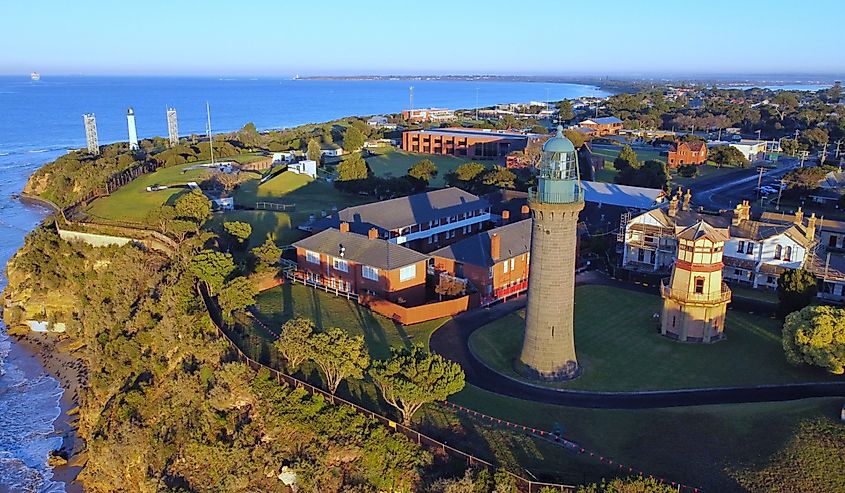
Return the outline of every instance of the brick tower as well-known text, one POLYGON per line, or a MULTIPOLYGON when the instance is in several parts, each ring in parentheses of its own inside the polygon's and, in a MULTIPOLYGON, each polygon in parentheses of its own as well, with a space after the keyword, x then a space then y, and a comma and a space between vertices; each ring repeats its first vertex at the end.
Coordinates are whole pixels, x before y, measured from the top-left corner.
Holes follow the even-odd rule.
POLYGON ((660 290, 663 301, 663 307, 661 321, 661 334, 671 338, 686 342, 714 342, 724 338, 724 322, 727 306, 731 298, 731 292, 727 285, 722 282, 722 259, 724 243, 730 235, 726 229, 717 229, 701 221, 677 233, 678 251, 670 279, 662 280, 660 290))
POLYGON ((585 205, 580 181, 576 150, 571 142, 563 136, 563 129, 559 125, 556 136, 545 142, 539 166, 538 185, 529 191, 529 205, 533 219, 529 269, 530 273, 525 332, 521 355, 516 365, 519 372, 530 377, 545 380, 564 380, 574 378, 581 372, 576 359, 573 329, 574 287, 578 215, 585 205))

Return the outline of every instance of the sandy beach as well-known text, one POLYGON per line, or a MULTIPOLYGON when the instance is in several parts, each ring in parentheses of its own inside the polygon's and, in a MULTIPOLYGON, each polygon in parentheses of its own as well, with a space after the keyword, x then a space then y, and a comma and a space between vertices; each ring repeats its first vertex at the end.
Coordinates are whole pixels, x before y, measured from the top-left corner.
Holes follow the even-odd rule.
POLYGON ((87 370, 82 360, 69 351, 66 340, 60 334, 31 332, 22 336, 18 335, 13 336, 17 346, 27 353, 32 360, 33 366, 24 370, 37 374, 41 372, 40 366, 57 379, 64 390, 60 403, 61 414, 54 423, 55 432, 63 441, 62 449, 67 452, 68 464, 53 467, 53 480, 64 482, 68 493, 78 493, 83 491, 82 485, 76 479, 84 464, 84 454, 79 453, 85 446, 76 434, 77 409, 80 388, 87 383, 87 370))

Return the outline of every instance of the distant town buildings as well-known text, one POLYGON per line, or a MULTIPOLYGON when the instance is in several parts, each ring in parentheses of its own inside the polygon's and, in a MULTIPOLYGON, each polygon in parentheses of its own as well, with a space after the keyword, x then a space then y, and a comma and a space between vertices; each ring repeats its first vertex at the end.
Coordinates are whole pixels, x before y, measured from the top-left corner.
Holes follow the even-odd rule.
POLYGON ((398 125, 390 123, 387 117, 382 115, 376 115, 371 117, 367 120, 367 124, 372 127, 376 128, 380 128, 388 130, 392 130, 398 127, 396 126, 398 125))
POLYGON ((494 159, 503 157, 514 151, 524 150, 532 141, 545 137, 538 134, 530 134, 511 131, 454 127, 440 129, 420 130, 412 130, 403 132, 402 141, 402 149, 407 152, 449 155, 464 157, 471 159, 494 159))
POLYGON ((675 141, 670 147, 668 154, 668 165, 671 169, 686 165, 698 165, 705 164, 707 160, 707 145, 702 141, 693 141, 689 142, 683 141, 675 141))
POLYGON ((177 113, 175 108, 167 108, 166 113, 167 117, 168 139, 170 147, 178 146, 179 139, 177 117, 177 113))
POLYGON ((92 113, 90 114, 84 114, 83 116, 86 138, 87 149, 89 154, 95 155, 99 155, 99 150, 97 130, 95 115, 92 113))
POLYGON ((622 120, 616 117, 601 117, 584 120, 578 126, 593 130, 597 136, 616 135, 622 130, 623 126, 622 120))
POLYGON ((136 128, 134 111, 132 107, 129 107, 127 111, 127 120, 128 132, 129 142, 128 140, 130 150, 136 150, 139 148, 136 128))
POLYGON ((453 110, 441 108, 427 108, 423 109, 416 109, 404 110, 402 113, 402 118, 411 123, 420 122, 438 122, 452 120, 455 118, 455 114, 453 110))

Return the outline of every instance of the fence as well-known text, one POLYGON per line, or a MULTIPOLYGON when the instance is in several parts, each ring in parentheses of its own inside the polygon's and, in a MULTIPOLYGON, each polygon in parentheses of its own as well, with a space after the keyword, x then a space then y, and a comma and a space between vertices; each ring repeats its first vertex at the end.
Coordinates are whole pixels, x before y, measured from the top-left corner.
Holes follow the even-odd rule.
MULTIPOLYGON (((198 289, 219 337, 226 341, 240 360, 256 371, 265 370, 279 383, 288 385, 294 388, 302 388, 311 395, 319 395, 334 405, 344 405, 349 406, 359 413, 377 421, 391 429, 402 434, 419 445, 434 451, 441 452, 465 461, 470 467, 476 466, 494 469, 494 465, 489 462, 455 448, 370 410, 334 395, 297 378, 261 363, 246 355, 234 341, 228 336, 223 328, 223 322, 219 312, 210 297, 206 288, 200 284, 198 289)), ((529 493, 537 493, 542 488, 553 488, 563 492, 575 492, 576 486, 533 481, 506 471, 517 483, 521 491, 529 493)))
POLYGON ((359 303, 373 311, 382 315, 403 325, 410 325, 439 318, 452 316, 468 310, 471 304, 471 295, 466 295, 456 299, 438 302, 434 302, 412 307, 405 307, 374 296, 360 296, 359 303))
POLYGON ((295 211, 296 207, 296 204, 282 204, 271 202, 256 202, 255 209, 261 210, 265 210, 288 211, 295 211))

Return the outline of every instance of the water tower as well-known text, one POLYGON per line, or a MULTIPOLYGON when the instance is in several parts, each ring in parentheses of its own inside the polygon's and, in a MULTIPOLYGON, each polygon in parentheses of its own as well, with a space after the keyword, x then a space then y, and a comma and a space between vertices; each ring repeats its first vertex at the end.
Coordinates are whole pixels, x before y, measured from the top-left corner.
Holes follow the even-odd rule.
POLYGON ((544 144, 539 165, 538 186, 529 190, 529 205, 533 219, 530 259, 530 279, 528 293, 525 334, 521 354, 516 366, 519 372, 530 377, 545 380, 564 380, 575 378, 580 372, 575 353, 573 326, 574 290, 578 216, 584 205, 583 190, 581 184, 575 146, 563 134, 563 126, 558 126, 556 135, 544 144))

